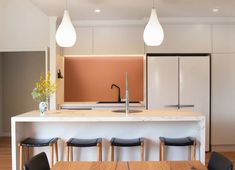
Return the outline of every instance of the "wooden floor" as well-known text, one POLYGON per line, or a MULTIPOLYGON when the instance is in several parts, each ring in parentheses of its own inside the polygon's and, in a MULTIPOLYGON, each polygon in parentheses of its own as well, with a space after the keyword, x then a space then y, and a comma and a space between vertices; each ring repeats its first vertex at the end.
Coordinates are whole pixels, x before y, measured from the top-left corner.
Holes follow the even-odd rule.
POLYGON ((11 141, 9 137, 0 137, 0 170, 10 170, 12 169, 11 162, 11 141))
MULTIPOLYGON (((8 137, 0 137, 0 170, 10 170, 12 169, 11 162, 11 139, 8 137)), ((224 155, 232 161, 235 167, 235 152, 223 152, 222 154, 224 155)), ((206 156, 206 164, 207 164, 210 157, 210 153, 207 153, 206 156)))

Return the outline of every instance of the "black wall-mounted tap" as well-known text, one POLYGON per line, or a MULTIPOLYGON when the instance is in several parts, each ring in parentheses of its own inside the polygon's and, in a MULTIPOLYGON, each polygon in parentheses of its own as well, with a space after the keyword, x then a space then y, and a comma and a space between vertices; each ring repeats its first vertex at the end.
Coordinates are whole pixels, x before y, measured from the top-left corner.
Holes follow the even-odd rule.
POLYGON ((114 86, 115 87, 118 89, 118 101, 116 102, 121 103, 120 89, 120 87, 115 84, 112 84, 111 87, 112 90, 114 86))

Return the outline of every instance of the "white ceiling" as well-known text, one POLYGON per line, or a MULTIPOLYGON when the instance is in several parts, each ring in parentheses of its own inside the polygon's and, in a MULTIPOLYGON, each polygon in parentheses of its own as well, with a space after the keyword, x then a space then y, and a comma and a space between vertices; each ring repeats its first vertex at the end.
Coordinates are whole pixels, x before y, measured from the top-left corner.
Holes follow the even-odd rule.
MULTIPOLYGON (((149 17, 153 2, 152 0, 68 0, 68 7, 72 20, 137 20, 147 18, 149 17), (101 9, 101 13, 97 14, 93 10, 97 8, 101 9)), ((161 17, 235 17, 235 0, 155 0, 155 7, 157 8, 158 16, 161 17), (213 8, 218 8, 220 9, 218 13, 211 12, 213 8)), ((30 0, 48 15, 51 16, 59 16, 61 17, 66 6, 66 0, 30 0)))

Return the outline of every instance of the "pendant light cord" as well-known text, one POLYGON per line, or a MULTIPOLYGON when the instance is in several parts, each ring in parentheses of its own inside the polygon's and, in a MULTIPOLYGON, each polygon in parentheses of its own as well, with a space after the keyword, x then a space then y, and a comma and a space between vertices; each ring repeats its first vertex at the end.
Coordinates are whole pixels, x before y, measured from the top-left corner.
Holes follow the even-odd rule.
POLYGON ((68 10, 68 0, 66 0, 66 10, 68 10))
POLYGON ((152 3, 153 7, 152 7, 154 10, 155 6, 155 0, 153 0, 153 5, 152 3))

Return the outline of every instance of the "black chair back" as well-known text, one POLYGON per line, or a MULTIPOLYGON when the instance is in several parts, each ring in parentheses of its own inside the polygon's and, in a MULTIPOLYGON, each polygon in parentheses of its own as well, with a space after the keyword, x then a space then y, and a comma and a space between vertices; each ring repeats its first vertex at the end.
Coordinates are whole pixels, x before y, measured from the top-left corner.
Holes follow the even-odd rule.
POLYGON ((229 159, 222 155, 216 152, 212 152, 211 157, 209 161, 208 168, 208 170, 233 170, 233 165, 231 161, 229 159))
POLYGON ((24 166, 24 170, 50 170, 50 168, 48 160, 46 155, 45 152, 43 152, 33 157, 28 161, 27 162, 24 166))

